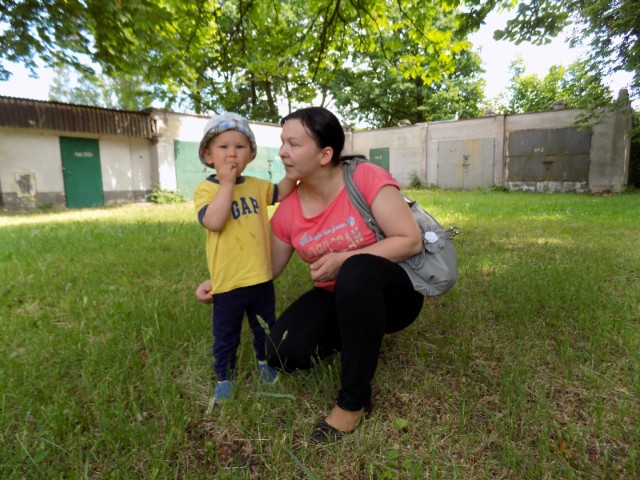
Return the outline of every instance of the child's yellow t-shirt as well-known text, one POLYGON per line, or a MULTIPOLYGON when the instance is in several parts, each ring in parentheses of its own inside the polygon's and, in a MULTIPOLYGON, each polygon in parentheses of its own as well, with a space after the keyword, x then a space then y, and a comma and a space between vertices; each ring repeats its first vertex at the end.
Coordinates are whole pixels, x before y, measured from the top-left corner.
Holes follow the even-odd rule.
MULTIPOLYGON (((260 284, 272 279, 269 232, 268 205, 273 205, 277 199, 277 186, 265 180, 249 176, 242 176, 237 179, 233 192, 231 211, 224 228, 220 232, 206 231, 206 256, 212 287, 211 294, 227 292, 239 288, 260 284)), ((214 174, 197 186, 194 192, 194 203, 200 224, 206 209, 218 190, 219 184, 214 174)))

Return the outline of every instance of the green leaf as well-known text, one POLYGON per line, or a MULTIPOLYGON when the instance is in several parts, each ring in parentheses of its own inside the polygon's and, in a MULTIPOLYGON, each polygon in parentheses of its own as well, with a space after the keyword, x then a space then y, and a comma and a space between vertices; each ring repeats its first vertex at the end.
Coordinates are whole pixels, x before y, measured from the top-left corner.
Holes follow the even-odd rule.
POLYGON ((394 425, 397 431, 403 431, 407 429, 408 427, 408 421, 404 419, 400 418, 397 418, 394 425))

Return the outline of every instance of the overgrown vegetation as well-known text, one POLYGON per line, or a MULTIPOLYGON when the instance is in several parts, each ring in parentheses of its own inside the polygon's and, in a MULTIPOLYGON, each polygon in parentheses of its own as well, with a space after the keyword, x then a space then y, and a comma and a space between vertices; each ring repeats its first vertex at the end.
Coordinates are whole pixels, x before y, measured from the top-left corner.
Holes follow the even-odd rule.
POLYGON ((148 200, 152 203, 161 204, 168 204, 181 203, 186 201, 185 197, 181 194, 179 192, 163 189, 156 185, 152 191, 148 196, 148 200))
POLYGON ((411 189, 422 189, 423 187, 422 181, 417 171, 413 170, 410 173, 410 179, 408 188, 411 189))
MULTIPOLYGON (((240 366, 236 401, 205 414, 211 392, 210 308, 194 301, 193 289, 206 274, 202 233, 189 204, 133 206, 0 217, 0 478, 186 478, 533 479, 639 478, 640 474, 640 322, 640 217, 640 195, 545 195, 484 191, 456 192, 441 190, 410 193, 446 225, 458 225, 463 234, 456 238, 460 279, 455 289, 442 297, 426 299, 422 314, 409 329, 385 338, 374 386, 374 410, 371 418, 338 444, 318 448, 307 443, 312 426, 332 405, 339 385, 340 359, 321 363, 310 372, 283 375, 275 386, 260 386, 255 369, 249 329, 245 328, 239 352, 240 366)), ((295 260, 275 283, 279 310, 309 287, 307 267, 295 260)))
MULTIPOLYGON (((511 78, 506 90, 494 100, 490 107, 497 113, 507 115, 530 112, 551 111, 557 105, 563 108, 580 109, 586 109, 588 117, 595 116, 598 108, 611 105, 615 102, 610 89, 606 86, 602 75, 597 71, 590 70, 586 61, 577 61, 566 67, 559 65, 550 67, 549 72, 542 78, 535 74, 527 74, 524 60, 519 57, 510 64, 511 78)), ((586 117, 582 123, 588 123, 586 117)))
MULTIPOLYGON (((594 72, 596 76, 605 77, 615 72, 625 71, 634 73, 629 90, 633 99, 640 95, 640 38, 638 34, 638 13, 639 2, 635 0, 620 2, 613 2, 606 0, 595 0, 588 2, 573 0, 519 0, 515 12, 515 16, 508 21, 505 29, 494 32, 494 38, 513 41, 517 44, 524 42, 543 44, 566 29, 570 28, 571 37, 571 43, 575 45, 583 44, 589 46, 584 65, 585 72, 594 72), (579 29, 570 27, 580 25, 579 29)), ((592 100, 598 100, 595 95, 592 100)))
POLYGON ((417 171, 410 171, 410 177, 409 184, 406 189, 413 190, 423 190, 434 191, 441 190, 439 186, 435 184, 424 185, 417 171))

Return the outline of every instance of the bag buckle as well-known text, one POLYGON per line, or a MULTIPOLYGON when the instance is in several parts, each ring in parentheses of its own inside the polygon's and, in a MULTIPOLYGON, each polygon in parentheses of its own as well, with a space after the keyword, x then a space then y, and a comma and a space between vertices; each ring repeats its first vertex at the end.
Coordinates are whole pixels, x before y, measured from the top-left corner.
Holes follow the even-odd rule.
POLYGON ((447 239, 450 240, 451 240, 456 236, 460 234, 460 231, 459 231, 457 226, 450 226, 446 231, 447 239))

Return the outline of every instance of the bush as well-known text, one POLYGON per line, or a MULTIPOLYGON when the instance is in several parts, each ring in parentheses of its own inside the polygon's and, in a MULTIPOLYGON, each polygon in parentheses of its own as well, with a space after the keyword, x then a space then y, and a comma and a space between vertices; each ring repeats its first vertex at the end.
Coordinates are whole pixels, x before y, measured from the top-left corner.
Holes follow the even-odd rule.
POLYGON ((52 202, 45 202, 47 203, 39 204, 37 208, 42 211, 45 212, 49 212, 53 211, 56 207, 54 203, 52 202))
POLYGON ((510 192, 510 190, 507 186, 494 184, 490 189, 491 191, 498 192, 510 192))
POLYGON ((186 201, 185 197, 181 194, 177 192, 166 190, 161 189, 157 184, 152 191, 148 196, 148 200, 152 203, 161 204, 170 204, 181 203, 186 201))
POLYGON ((408 188, 412 189, 416 189, 418 190, 423 188, 423 185, 417 171, 413 170, 410 174, 410 182, 408 188))

